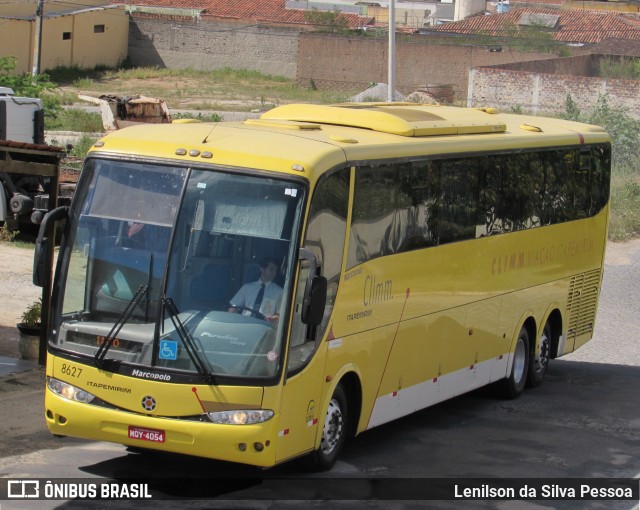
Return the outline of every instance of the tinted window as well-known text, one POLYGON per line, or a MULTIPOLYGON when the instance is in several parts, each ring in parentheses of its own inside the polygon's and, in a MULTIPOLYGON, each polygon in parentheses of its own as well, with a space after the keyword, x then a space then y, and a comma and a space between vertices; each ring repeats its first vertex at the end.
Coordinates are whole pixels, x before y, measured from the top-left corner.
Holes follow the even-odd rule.
POLYGON ((384 255, 463 240, 511 232, 590 217, 598 213, 607 202, 609 194, 610 164, 610 146, 598 146, 530 152, 482 155, 440 160, 423 160, 399 163, 377 163, 357 168, 355 185, 351 235, 349 243, 348 267, 384 255))

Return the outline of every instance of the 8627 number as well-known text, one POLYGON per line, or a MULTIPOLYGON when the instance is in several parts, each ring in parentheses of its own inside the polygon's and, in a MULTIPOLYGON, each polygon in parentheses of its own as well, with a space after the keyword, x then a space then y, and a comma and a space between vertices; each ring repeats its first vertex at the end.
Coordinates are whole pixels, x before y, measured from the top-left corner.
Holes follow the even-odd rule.
POLYGON ((63 363, 60 368, 60 372, 65 375, 75 378, 79 378, 82 372, 82 368, 71 365, 64 363, 63 363))

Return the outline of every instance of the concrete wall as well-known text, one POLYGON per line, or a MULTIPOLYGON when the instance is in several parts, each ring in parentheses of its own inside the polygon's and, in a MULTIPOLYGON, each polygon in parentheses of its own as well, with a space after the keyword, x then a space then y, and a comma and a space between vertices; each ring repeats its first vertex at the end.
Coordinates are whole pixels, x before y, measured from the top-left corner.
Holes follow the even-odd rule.
MULTIPOLYGON (((300 35, 297 80, 300 85, 307 86, 312 83, 318 87, 339 90, 365 89, 371 83, 387 83, 387 39, 328 36, 324 34, 305 33, 300 35)), ((415 36, 410 40, 396 42, 396 88, 403 93, 409 93, 427 85, 443 84, 452 85, 457 98, 465 100, 468 88, 468 68, 475 66, 495 65, 512 62, 553 58, 554 55, 513 51, 490 51, 486 48, 468 45, 434 44, 433 37, 415 36)))
POLYGON ((171 21, 165 18, 144 16, 135 16, 130 24, 129 41, 129 57, 134 65, 155 65, 168 68, 191 68, 205 70, 217 69, 226 67, 256 70, 268 74, 295 78, 297 70, 298 35, 300 30, 283 27, 270 28, 185 19, 171 21))
POLYGON ((517 62, 499 65, 500 69, 536 73, 563 75, 580 76, 590 77, 598 73, 598 62, 599 56, 590 54, 571 57, 546 59, 547 60, 536 60, 524 62, 517 62))
POLYGON ((78 14, 73 17, 72 40, 73 44, 70 60, 73 64, 82 68, 93 68, 98 64, 111 67, 115 67, 126 58, 128 50, 128 41, 129 19, 123 8, 118 9, 109 9, 105 11, 94 11, 78 14), (96 26, 104 26, 104 32, 94 32, 96 26))
MULTIPOLYGON (((134 15, 130 24, 129 41, 129 57, 134 65, 155 65, 170 68, 216 69, 226 67, 255 70, 265 73, 293 78, 302 86, 357 92, 364 90, 372 83, 387 83, 387 40, 368 37, 351 37, 305 32, 297 28, 248 26, 244 24, 183 18, 169 19, 165 16, 134 15)), ((585 97, 591 105, 591 97, 604 91, 624 97, 631 97, 638 92, 632 81, 628 91, 615 80, 573 79, 566 82, 548 73, 587 76, 594 70, 591 56, 585 55, 561 59, 547 53, 521 52, 507 48, 478 46, 448 44, 436 36, 415 36, 397 41, 396 89, 405 94, 427 85, 451 85, 456 95, 456 102, 477 105, 491 105, 508 109, 515 106, 544 113, 564 109, 566 94, 570 92, 577 101, 585 97), (501 69, 486 67, 499 65, 501 69)))
POLYGON ((34 31, 35 24, 26 20, 6 19, 2 19, 0 23, 2 23, 2 29, 0 29, 0 56, 12 56, 17 58, 16 71, 19 73, 31 72, 32 68, 34 31))
POLYGON ((592 110, 600 94, 608 94, 611 106, 626 106, 631 116, 640 119, 640 104, 637 99, 640 95, 640 81, 636 80, 604 79, 604 78, 520 71, 497 68, 474 68, 469 71, 469 93, 468 106, 480 107, 493 106, 505 110, 520 108, 524 111, 545 115, 555 114, 560 111, 564 111, 566 98, 570 94, 573 100, 581 111, 586 112, 592 110))
MULTIPOLYGON (((45 18, 43 23, 42 38, 41 71, 60 66, 77 66, 83 68, 92 68, 97 65, 115 66, 127 56, 129 18, 123 7, 119 7, 45 18), (96 25, 104 26, 104 32, 95 34, 94 29, 96 25), (64 33, 71 34, 69 39, 62 38, 64 33)), ((16 68, 17 72, 31 72, 33 65, 33 50, 35 42, 35 21, 26 19, 4 19, 0 34, 0 56, 14 56, 18 59, 16 68)))

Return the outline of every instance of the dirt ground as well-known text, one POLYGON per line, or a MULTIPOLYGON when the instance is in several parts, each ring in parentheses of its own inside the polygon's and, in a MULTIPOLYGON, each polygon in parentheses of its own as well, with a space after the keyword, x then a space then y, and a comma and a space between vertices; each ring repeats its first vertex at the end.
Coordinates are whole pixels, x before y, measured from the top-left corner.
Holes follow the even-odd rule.
POLYGON ((18 332, 16 325, 20 320, 22 314, 29 305, 41 296, 42 289, 33 285, 32 281, 33 249, 18 248, 2 242, 0 249, 0 356, 18 357, 18 332))

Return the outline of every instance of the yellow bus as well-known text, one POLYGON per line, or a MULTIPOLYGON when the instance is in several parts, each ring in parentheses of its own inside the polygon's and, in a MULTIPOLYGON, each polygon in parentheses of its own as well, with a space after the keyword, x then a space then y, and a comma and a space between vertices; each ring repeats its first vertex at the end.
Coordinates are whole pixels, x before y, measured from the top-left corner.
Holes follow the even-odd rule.
POLYGON ((494 110, 396 103, 325 105, 289 105, 276 108, 255 119, 237 123, 180 123, 132 127, 109 134, 95 144, 88 155, 72 206, 50 212, 41 227, 34 281, 45 280, 47 231, 62 218, 65 235, 55 272, 48 332, 45 413, 51 433, 267 467, 305 455, 316 469, 331 469, 348 437, 484 385, 492 385, 510 399, 543 381, 549 360, 574 351, 592 337, 601 282, 607 232, 611 139, 601 128, 562 120, 502 114, 494 110))

